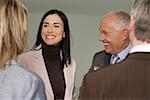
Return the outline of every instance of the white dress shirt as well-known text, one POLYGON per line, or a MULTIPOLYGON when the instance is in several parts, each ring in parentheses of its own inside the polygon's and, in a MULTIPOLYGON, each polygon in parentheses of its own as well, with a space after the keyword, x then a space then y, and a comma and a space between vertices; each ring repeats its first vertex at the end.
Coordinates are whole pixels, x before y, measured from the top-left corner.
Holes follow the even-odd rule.
MULTIPOLYGON (((127 55, 128 55, 132 47, 130 43, 127 47, 127 48, 124 49, 124 50, 117 54, 117 55, 119 58, 116 63, 118 63, 125 59, 127 55)), ((116 55, 112 55, 110 61, 111 64, 113 61, 113 57, 116 55)))
POLYGON ((130 53, 141 52, 150 52, 150 44, 145 44, 143 45, 139 45, 132 47, 131 51, 130 52, 130 53))

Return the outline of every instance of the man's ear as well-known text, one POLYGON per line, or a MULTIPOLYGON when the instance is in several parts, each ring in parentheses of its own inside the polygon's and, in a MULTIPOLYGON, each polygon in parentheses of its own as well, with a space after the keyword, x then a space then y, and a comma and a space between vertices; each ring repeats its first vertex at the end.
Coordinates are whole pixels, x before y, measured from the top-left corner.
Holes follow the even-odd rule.
POLYGON ((126 27, 123 31, 123 40, 125 40, 129 39, 129 29, 127 28, 126 27))
POLYGON ((129 17, 131 18, 130 21, 130 31, 129 38, 130 36, 130 41, 133 46, 138 44, 138 41, 135 35, 135 20, 134 16, 129 17))
POLYGON ((63 38, 65 38, 65 32, 63 32, 63 38))
POLYGON ((133 16, 131 16, 130 21, 130 25, 129 25, 131 33, 132 32, 134 32, 134 27, 135 21, 133 16))
POLYGON ((123 31, 123 36, 124 36, 123 40, 125 40, 129 39, 129 33, 131 36, 131 33, 134 33, 134 27, 135 21, 133 15, 132 17, 131 15, 130 20, 129 28, 125 28, 123 31))

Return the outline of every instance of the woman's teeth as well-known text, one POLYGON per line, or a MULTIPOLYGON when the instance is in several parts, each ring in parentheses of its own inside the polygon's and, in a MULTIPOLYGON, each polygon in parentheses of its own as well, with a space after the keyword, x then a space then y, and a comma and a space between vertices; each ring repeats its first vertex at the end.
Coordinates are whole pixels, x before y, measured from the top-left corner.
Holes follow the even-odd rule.
POLYGON ((50 39, 54 39, 56 37, 53 35, 48 35, 47 38, 50 39))

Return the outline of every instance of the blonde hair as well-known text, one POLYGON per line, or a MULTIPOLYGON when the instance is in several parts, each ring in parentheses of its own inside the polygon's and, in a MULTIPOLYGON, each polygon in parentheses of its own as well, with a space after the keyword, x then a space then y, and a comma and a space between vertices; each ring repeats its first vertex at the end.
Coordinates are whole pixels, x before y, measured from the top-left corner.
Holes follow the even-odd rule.
POLYGON ((22 4, 17 0, 0 0, 0 69, 3 69, 8 60, 12 59, 16 59, 17 56, 21 53, 22 53, 25 48, 27 44, 27 22, 28 18, 27 15, 27 11, 23 4, 22 4))

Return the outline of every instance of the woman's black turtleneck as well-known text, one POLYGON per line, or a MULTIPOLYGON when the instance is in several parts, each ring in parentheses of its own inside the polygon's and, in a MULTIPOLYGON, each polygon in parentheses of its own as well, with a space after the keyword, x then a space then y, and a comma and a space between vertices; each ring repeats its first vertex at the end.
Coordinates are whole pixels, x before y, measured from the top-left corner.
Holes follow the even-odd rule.
POLYGON ((62 64, 60 56, 60 45, 56 46, 50 46, 44 43, 42 45, 42 53, 44 60, 47 70, 49 77, 52 87, 54 95, 54 98, 57 99, 64 99, 65 91, 65 82, 64 75, 62 67, 62 64))

